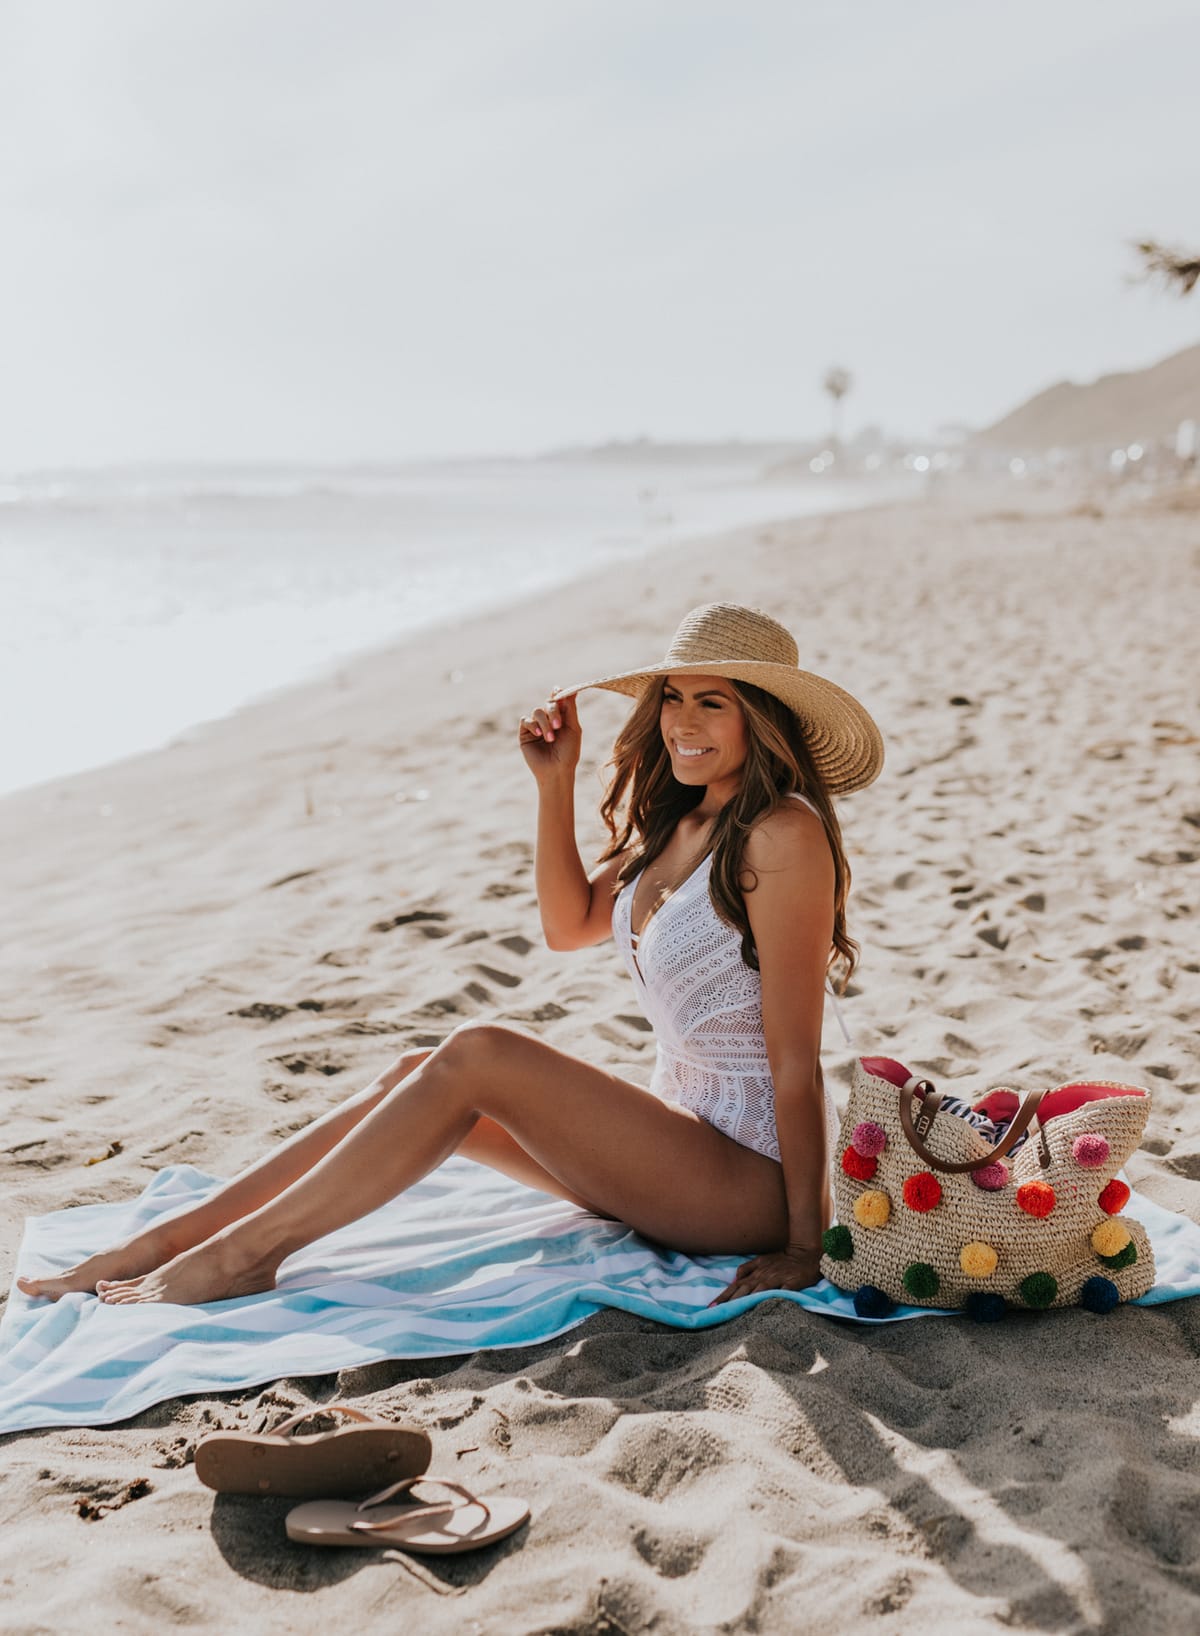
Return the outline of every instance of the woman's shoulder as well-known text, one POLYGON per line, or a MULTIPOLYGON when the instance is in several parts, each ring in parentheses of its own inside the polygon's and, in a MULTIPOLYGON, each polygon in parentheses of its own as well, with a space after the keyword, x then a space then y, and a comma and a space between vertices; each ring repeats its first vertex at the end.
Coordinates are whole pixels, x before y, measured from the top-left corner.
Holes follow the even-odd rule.
POLYGON ((746 841, 745 860, 752 868, 772 870, 803 862, 815 855, 828 854, 829 849, 824 824, 815 807, 805 796, 793 795, 777 806, 768 809, 754 822, 746 841))

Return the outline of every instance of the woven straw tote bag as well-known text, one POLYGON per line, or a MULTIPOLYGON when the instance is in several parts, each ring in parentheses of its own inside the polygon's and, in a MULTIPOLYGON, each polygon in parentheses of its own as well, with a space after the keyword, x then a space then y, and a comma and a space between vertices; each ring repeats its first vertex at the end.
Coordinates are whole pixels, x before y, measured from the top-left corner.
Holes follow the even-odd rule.
POLYGON ((1138 1147, 1151 1104, 1144 1088, 1097 1081, 1074 1083, 1026 1095, 1007 1131, 993 1147, 976 1128, 948 1111, 938 1117, 941 1094, 890 1058, 859 1060, 837 1146, 835 1181, 836 1224, 823 1235, 822 1272, 834 1285, 852 1294, 858 1315, 884 1317, 894 1303, 958 1309, 984 1321, 1000 1318, 1009 1308, 1038 1309, 1078 1304, 1100 1313, 1149 1291, 1154 1281, 1154 1257, 1142 1224, 1120 1215, 1131 1191, 1116 1173, 1138 1147), (1029 1139, 1013 1153, 1013 1146, 1026 1131, 1029 1139))

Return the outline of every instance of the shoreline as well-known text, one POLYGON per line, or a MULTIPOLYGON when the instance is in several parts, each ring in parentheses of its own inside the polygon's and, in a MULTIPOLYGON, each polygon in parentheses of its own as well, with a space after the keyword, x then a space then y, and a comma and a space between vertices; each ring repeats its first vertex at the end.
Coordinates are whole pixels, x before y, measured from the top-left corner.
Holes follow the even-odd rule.
MULTIPOLYGON (((707 487, 663 491, 664 518, 639 517, 594 517, 589 537, 552 552, 545 536, 546 519, 538 519, 523 552, 512 553, 511 521, 502 508, 488 550, 475 561, 480 545, 454 536, 454 496, 445 496, 446 514, 432 519, 430 539, 423 544, 402 511, 393 514, 398 552, 415 551, 416 594, 394 606, 386 629, 363 604, 368 581, 380 574, 381 556, 358 562, 361 585, 351 575, 325 611, 304 598, 280 623, 259 610, 259 634, 252 651, 239 651, 230 670, 198 692, 194 678, 221 650, 227 614, 201 614, 202 630, 182 630, 175 640, 186 644, 174 658, 160 651, 172 628, 169 623, 113 627, 112 642, 134 640, 134 648, 94 697, 66 712, 60 700, 40 718, 41 738, 83 762, 49 770, 30 733, 10 746, 20 782, 0 790, 0 799, 158 750, 293 687, 331 682, 347 663, 392 649, 460 621, 501 616, 524 598, 555 591, 592 572, 637 567, 662 551, 762 526, 754 514, 768 504, 778 508, 765 524, 785 522, 801 502, 794 486, 776 497, 766 481, 718 470, 707 487), (432 580, 423 564, 440 529, 449 528, 432 580), (137 701, 152 680, 170 703, 165 712, 137 701), (737 494, 749 520, 722 522, 720 514, 737 494), (83 729, 87 724, 101 759, 92 760, 83 729), (463 548, 467 567, 452 572, 448 565, 463 548), (125 718, 130 726, 114 735, 107 723, 125 718), (346 610, 354 606, 360 629, 351 630, 346 610), (711 515, 691 520, 686 513, 695 506, 711 515), (183 656, 204 637, 191 665, 183 656), (307 643, 315 643, 316 658, 302 659, 307 643), (684 517, 672 521, 674 507, 683 507, 684 517)), ((338 500, 338 526, 323 512, 328 496, 315 495, 316 513, 301 511, 291 524, 302 547, 296 569, 302 578, 313 571, 311 529, 324 527, 327 551, 337 555, 339 533, 372 535, 381 526, 375 507, 401 503, 403 496, 347 495, 338 500)), ((818 492, 795 515, 822 515, 887 503, 907 484, 861 480, 818 492)), ((281 527, 276 519, 256 520, 252 509, 244 522, 268 548, 281 527)), ((169 605, 187 594, 177 572, 164 578, 158 593, 169 605)), ((625 473, 619 503, 615 491, 601 495, 602 508, 628 504, 636 474, 625 473)), ((393 567, 373 594, 385 603, 399 595, 393 567)), ((80 679, 90 663, 107 664, 102 654, 86 648, 73 658, 80 679)), ((35 661, 31 686, 57 689, 62 678, 39 672, 35 661)), ((576 498, 581 516, 596 499, 583 488, 576 498)), ((127 521, 139 537, 145 522, 137 512, 127 521)), ((477 504, 480 496, 468 487, 460 500, 477 504)), ((553 505, 563 503, 552 487, 544 498, 553 505)), ((657 468, 646 468, 647 482, 663 477, 657 468)), ((11 666, 14 688, 22 671, 18 661, 11 666)))
POLYGON ((510 616, 535 613, 542 604, 550 616, 560 595, 574 602, 617 575, 661 569, 676 559, 682 567, 701 550, 738 550, 764 531, 778 531, 826 518, 894 510, 921 503, 919 499, 875 499, 802 514, 783 514, 767 521, 703 531, 686 539, 665 540, 636 555, 589 567, 576 574, 535 587, 530 593, 458 614, 446 611, 433 622, 358 648, 341 658, 322 662, 313 673, 258 692, 226 713, 198 720, 178 730, 165 743, 0 793, 0 816, 6 803, 41 797, 51 801, 60 787, 111 774, 120 777, 120 770, 210 738, 259 712, 284 713, 291 701, 301 707, 311 695, 354 687, 360 670, 408 664, 413 648, 429 647, 431 660, 455 640, 471 641, 510 616))

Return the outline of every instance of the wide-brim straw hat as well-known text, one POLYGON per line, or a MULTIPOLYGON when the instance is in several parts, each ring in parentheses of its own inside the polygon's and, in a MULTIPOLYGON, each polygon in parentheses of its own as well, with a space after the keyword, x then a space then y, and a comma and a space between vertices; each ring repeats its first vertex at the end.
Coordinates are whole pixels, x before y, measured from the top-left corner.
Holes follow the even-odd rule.
POLYGON ((882 737, 873 719, 858 701, 834 683, 798 668, 798 646, 785 627, 765 613, 733 604, 719 603, 696 607, 683 618, 666 655, 648 666, 553 690, 555 699, 594 687, 639 697, 655 678, 668 674, 712 675, 752 684, 780 699, 800 719, 813 760, 831 793, 842 794, 868 786, 880 773, 884 755, 882 737))

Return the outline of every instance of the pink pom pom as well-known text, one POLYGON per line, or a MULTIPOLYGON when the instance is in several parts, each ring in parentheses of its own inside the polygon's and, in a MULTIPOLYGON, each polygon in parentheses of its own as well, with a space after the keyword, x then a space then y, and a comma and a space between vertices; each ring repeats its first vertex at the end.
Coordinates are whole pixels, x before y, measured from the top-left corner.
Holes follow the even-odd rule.
POLYGON ((1109 1143, 1103 1135, 1096 1133, 1083 1133, 1076 1137, 1072 1144, 1072 1154, 1075 1161, 1081 1166, 1087 1168, 1094 1168, 1102 1166, 1107 1162, 1110 1152, 1109 1143))
POLYGON ((851 1145, 858 1154, 865 1158, 874 1157, 883 1151, 887 1143, 887 1135, 882 1126, 872 1121, 864 1121, 856 1124, 851 1137, 851 1145))
POLYGON ((1003 1189, 1009 1181, 1009 1169, 1003 1161, 996 1161, 971 1172, 971 1179, 977 1187, 987 1191, 998 1191, 1003 1189))

